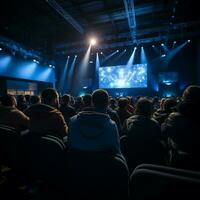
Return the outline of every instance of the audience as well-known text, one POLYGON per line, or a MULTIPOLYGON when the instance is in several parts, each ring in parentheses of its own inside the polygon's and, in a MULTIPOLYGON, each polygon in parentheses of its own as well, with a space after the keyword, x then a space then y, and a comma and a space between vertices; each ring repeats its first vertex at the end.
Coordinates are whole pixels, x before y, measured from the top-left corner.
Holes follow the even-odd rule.
POLYGON ((183 164, 181 164, 182 168, 184 166, 195 168, 196 167, 200 168, 199 162, 200 142, 199 126, 200 120, 199 116, 200 110, 200 86, 193 85, 186 88, 182 96, 182 101, 180 101, 177 107, 177 111, 170 114, 166 120, 162 125, 162 131, 166 138, 170 139, 171 148, 174 148, 178 151, 172 151, 175 153, 173 162, 177 163, 179 158, 183 157, 183 155, 188 155, 187 158, 191 158, 189 162, 188 160, 183 164))
POLYGON ((118 102, 118 109, 117 107, 116 111, 119 117, 121 124, 122 126, 124 122, 127 118, 131 117, 132 114, 128 111, 129 100, 126 98, 120 98, 118 102))
POLYGON ((68 126, 69 122, 69 119, 75 115, 76 115, 76 113, 75 109, 71 106, 70 105, 70 95, 65 94, 65 95, 62 96, 62 103, 60 107, 60 111, 61 111, 64 117, 65 121, 67 124, 68 126))
POLYGON ((83 103, 82 107, 82 111, 85 111, 89 109, 90 110, 92 106, 92 98, 91 94, 87 94, 83 96, 82 99, 83 103))
POLYGON ((28 107, 27 102, 26 104, 26 99, 24 95, 18 95, 17 98, 17 108, 22 111, 26 110, 28 107))
POLYGON ((29 125, 29 118, 22 112, 16 108, 17 103, 15 97, 11 95, 8 94, 1 97, 0 115, 0 124, 10 126, 15 128, 20 131, 27 129, 29 125))
POLYGON ((129 168, 132 171, 138 165, 142 163, 150 163, 163 164, 164 160, 164 149, 163 149, 160 141, 161 139, 161 134, 160 127, 158 123, 158 122, 151 118, 152 113, 153 109, 153 105, 151 101, 146 98, 140 98, 136 104, 135 113, 135 115, 127 119, 124 124, 123 131, 127 136, 127 145, 126 149, 127 149, 126 155, 129 168))
POLYGON ((30 98, 30 105, 41 103, 41 100, 39 96, 37 95, 32 95, 30 98))
POLYGON ((30 132, 41 135, 42 134, 48 134, 56 136, 62 139, 67 135, 68 128, 66 123, 62 114, 58 109, 59 104, 59 100, 57 92, 53 89, 51 88, 47 88, 42 92, 41 96, 42 100, 42 104, 36 104, 29 107, 25 112, 27 116, 29 116, 30 120, 30 124, 29 129, 30 127, 30 132))
POLYGON ((154 111, 153 118, 157 121, 158 121, 160 125, 162 124, 171 112, 175 111, 175 106, 176 108, 177 103, 175 98, 170 98, 166 99, 160 101, 162 102, 160 103, 161 105, 160 109, 158 109, 155 113, 154 111))
POLYGON ((68 146, 71 150, 72 149, 83 151, 96 151, 101 152, 120 153, 119 135, 116 124, 111 119, 108 114, 106 114, 109 101, 108 93, 105 90, 99 89, 94 91, 92 95, 92 102, 94 107, 94 111, 84 111, 79 113, 75 116, 70 119, 69 127, 68 146))

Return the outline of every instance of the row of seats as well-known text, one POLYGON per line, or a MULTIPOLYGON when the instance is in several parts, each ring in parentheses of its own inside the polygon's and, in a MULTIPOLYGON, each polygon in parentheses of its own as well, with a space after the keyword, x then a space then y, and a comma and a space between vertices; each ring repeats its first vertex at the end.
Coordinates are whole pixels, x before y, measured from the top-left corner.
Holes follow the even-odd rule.
POLYGON ((123 157, 116 155, 112 155, 105 153, 70 151, 67 150, 64 143, 58 138, 48 135, 40 137, 30 134, 24 135, 22 138, 14 129, 3 126, 0 129, 0 137, 1 159, 2 163, 18 171, 20 176, 24 176, 31 182, 39 180, 50 188, 48 192, 51 190, 63 195, 63 199, 132 199, 136 200, 149 199, 167 199, 175 197, 190 197, 195 194, 199 196, 198 191, 200 187, 200 173, 166 167, 155 165, 145 164, 137 166, 130 176, 126 162, 123 157))

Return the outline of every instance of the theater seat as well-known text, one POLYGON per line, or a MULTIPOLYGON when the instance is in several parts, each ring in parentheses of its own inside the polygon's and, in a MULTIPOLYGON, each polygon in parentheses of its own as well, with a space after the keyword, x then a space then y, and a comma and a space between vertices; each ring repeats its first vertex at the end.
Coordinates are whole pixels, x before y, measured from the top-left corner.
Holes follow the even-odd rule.
POLYGON ((199 191, 200 185, 200 173, 192 171, 176 169, 175 168, 165 167, 153 165, 139 165, 134 171, 131 176, 130 185, 131 199, 140 200, 147 199, 145 200, 154 199, 156 200, 161 199, 167 200, 172 199, 193 199, 191 198, 199 199, 200 197, 199 191))
POLYGON ((128 169, 124 160, 120 156, 114 155, 110 155, 107 153, 89 152, 85 152, 71 151, 67 153, 67 176, 66 180, 68 181, 68 187, 69 191, 68 196, 69 199, 116 199, 114 200, 121 199, 128 199, 129 193, 128 185, 129 183, 129 174, 128 169))
POLYGON ((19 169, 24 166, 23 165, 22 160, 23 162, 23 151, 21 147, 21 136, 20 134, 15 128, 3 125, 0 125, 0 159, 1 164, 3 164, 13 169, 19 169))
POLYGON ((41 180, 51 185, 58 186, 62 185, 62 179, 64 171, 64 157, 65 145, 60 139, 50 135, 46 135, 42 137, 36 136, 32 133, 24 137, 24 145, 27 152, 28 161, 29 169, 29 173, 32 177, 32 178, 36 180, 37 179, 41 180))
POLYGON ((128 164, 129 170, 131 172, 139 165, 144 163, 157 164, 164 165, 166 162, 166 151, 164 145, 159 141, 151 141, 151 142, 144 140, 129 140, 127 136, 123 136, 120 138, 120 142, 121 150, 126 159, 128 164))

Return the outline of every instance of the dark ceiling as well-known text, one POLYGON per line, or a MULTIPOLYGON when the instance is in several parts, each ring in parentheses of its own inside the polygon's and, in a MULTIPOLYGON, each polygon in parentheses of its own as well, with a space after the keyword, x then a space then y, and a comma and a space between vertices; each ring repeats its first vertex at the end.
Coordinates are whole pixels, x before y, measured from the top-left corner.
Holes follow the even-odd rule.
MULTIPOLYGON (((99 48, 104 48, 121 46, 130 44, 133 40, 130 33, 130 29, 125 11, 124 0, 55 0, 64 10, 68 14, 73 17, 82 29, 83 33, 78 31, 45 0, 7 0, 1 1, 0 14, 0 35, 5 36, 24 45, 29 48, 39 50, 46 53, 55 52, 69 52, 82 50, 89 36, 94 35, 99 38, 99 48)), ((200 22, 198 1, 184 0, 134 0, 136 21, 136 28, 135 32, 136 40, 133 42, 145 42, 158 41, 164 39, 169 40, 175 38, 179 39, 186 37, 197 37, 200 35, 199 28, 200 22)))

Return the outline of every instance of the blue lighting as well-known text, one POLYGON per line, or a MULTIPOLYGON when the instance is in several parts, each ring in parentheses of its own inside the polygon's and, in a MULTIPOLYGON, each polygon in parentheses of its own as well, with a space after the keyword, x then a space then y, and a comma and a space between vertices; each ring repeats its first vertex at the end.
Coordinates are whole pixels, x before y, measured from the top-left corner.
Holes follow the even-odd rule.
POLYGON ((5 55, 3 56, 1 56, 0 59, 0 67, 3 68, 1 67, 6 68, 8 66, 11 61, 11 56, 5 55))
POLYGON ((102 88, 142 88, 147 87, 147 64, 135 64, 137 65, 125 66, 121 65, 117 66, 101 67, 99 69, 99 87, 102 88))
POLYGON ((162 54, 164 55, 161 55, 161 57, 166 57, 166 54, 162 54))
POLYGON ((2 48, 0 48, 0 51, 2 51, 2 48))
POLYGON ((164 46, 163 42, 161 45, 162 46, 164 46))
POLYGON ((188 43, 192 42, 190 41, 192 40, 187 40, 188 43))
POLYGON ((40 62, 35 59, 33 59, 33 63, 34 62, 38 64, 40 64, 38 63, 40 62))

